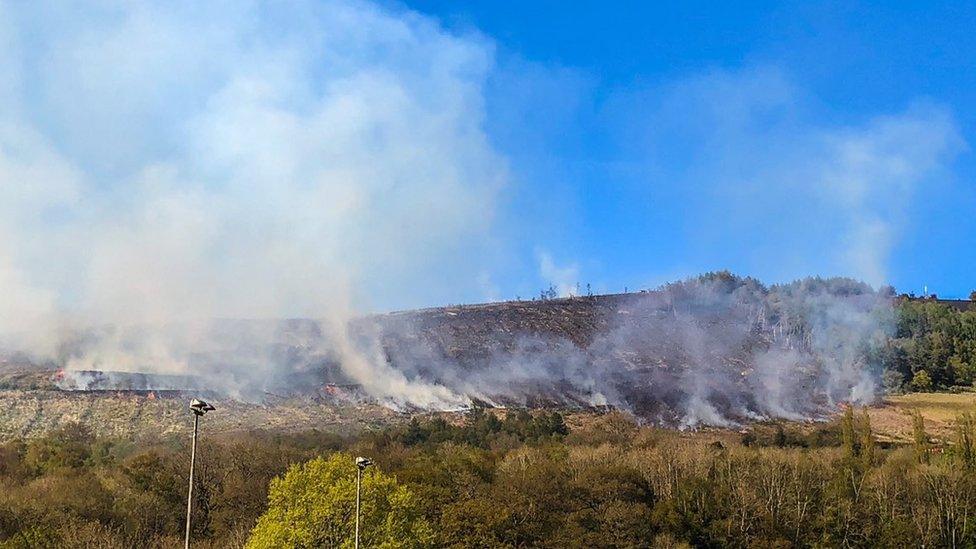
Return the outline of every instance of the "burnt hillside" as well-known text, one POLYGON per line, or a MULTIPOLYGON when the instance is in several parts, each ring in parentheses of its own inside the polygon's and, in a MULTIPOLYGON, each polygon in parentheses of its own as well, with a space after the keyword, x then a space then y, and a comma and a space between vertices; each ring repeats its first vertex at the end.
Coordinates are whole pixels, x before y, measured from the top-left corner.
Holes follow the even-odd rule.
MULTIPOLYGON (((183 349, 187 371, 165 371, 148 362, 145 372, 190 374, 212 393, 256 403, 271 396, 372 402, 401 408, 450 409, 472 402, 506 405, 606 405, 622 408, 661 423, 720 424, 752 417, 813 418, 844 401, 867 402, 879 395, 887 333, 891 333, 892 300, 861 283, 846 279, 807 279, 786 285, 768 287, 755 280, 724 273, 715 273, 667 286, 659 291, 444 307, 359 317, 341 334, 314 320, 263 321, 227 320, 211 324, 203 349, 183 349)), ((7 388, 29 378, 6 376, 7 388)), ((132 379, 128 376, 91 374, 100 379, 132 379)), ((159 388, 140 381, 140 391, 159 388)))
POLYGON ((632 315, 636 309, 665 311, 670 307, 666 293, 661 292, 641 292, 527 301, 518 301, 448 307, 398 312, 372 317, 387 334, 389 345, 402 344, 411 339, 433 346, 445 356, 464 362, 476 361, 500 349, 512 350, 519 340, 526 337, 565 340, 582 349, 588 348, 599 335, 605 334, 619 323, 620 318, 632 315))

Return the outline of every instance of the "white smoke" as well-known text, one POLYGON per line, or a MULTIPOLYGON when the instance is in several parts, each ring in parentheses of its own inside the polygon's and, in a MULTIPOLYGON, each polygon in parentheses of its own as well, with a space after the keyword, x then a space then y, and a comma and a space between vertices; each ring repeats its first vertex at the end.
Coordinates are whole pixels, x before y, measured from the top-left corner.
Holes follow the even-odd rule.
POLYGON ((851 266, 851 272, 869 282, 878 285, 888 282, 887 267, 890 255, 905 223, 906 210, 913 200, 924 200, 924 181, 933 174, 938 174, 942 164, 961 149, 962 141, 953 119, 946 110, 928 105, 916 105, 899 115, 876 117, 863 127, 838 130, 818 136, 823 146, 819 186, 822 199, 842 215, 847 226, 841 243, 843 252, 842 260, 851 266))
POLYGON ((36 358, 66 360, 76 368, 187 370, 188 350, 206 348, 211 318, 324 318, 329 346, 351 376, 377 395, 423 405, 455 405, 460 398, 442 388, 401 376, 347 341, 345 322, 375 298, 391 304, 410 287, 412 304, 448 295, 448 288, 430 283, 438 267, 464 252, 472 279, 483 267, 471 259, 491 227, 496 193, 506 180, 505 166, 484 135, 482 87, 493 60, 491 46, 477 38, 450 35, 432 21, 408 11, 393 12, 368 2, 337 0, 268 6, 259 2, 131 2, 27 3, 0 1, 0 203, 0 342, 9 350, 28 352, 36 358))
MULTIPOLYGON (((644 186, 660 200, 685 206, 680 212, 681 227, 691 234, 689 246, 681 248, 680 260, 692 265, 722 267, 761 275, 771 280, 790 280, 816 273, 836 273, 858 278, 876 286, 891 282, 889 262, 896 245, 913 224, 911 216, 916 204, 926 199, 927 190, 945 185, 954 160, 967 147, 950 107, 920 98, 902 108, 858 119, 836 110, 796 83, 789 70, 773 64, 697 71, 685 77, 665 80, 661 85, 629 90, 619 94, 606 108, 626 131, 620 147, 646 171, 644 186)), ((660 238, 670 237, 671 226, 664 226, 660 238)))
MULTIPOLYGON (((377 339, 350 333, 349 320, 375 302, 401 307, 446 302, 455 280, 479 281, 489 295, 497 294, 484 263, 499 190, 507 181, 505 163, 486 138, 483 86, 493 66, 493 45, 476 36, 455 36, 420 14, 357 0, 301 1, 271 7, 260 2, 0 2, 0 347, 78 368, 186 372, 204 356, 208 364, 236 363, 254 381, 279 376, 281 363, 340 364, 346 376, 389 403, 449 407, 500 394, 522 398, 572 389, 586 402, 631 406, 633 399, 621 391, 621 378, 679 410, 688 423, 726 421, 729 414, 808 415, 793 366, 818 355, 817 391, 828 400, 870 399, 873 380, 846 340, 837 348, 832 326, 861 335, 872 328, 861 308, 825 307, 801 353, 789 344, 758 357, 746 391, 715 356, 735 347, 756 319, 740 317, 730 330, 700 331, 693 316, 639 330, 624 322, 585 351, 566 341, 522 341, 519 352, 493 355, 496 367, 474 377, 463 371, 434 372, 419 359, 395 369, 377 339), (693 366, 669 379, 629 354, 632 347, 657 352, 676 342, 680 348, 671 363, 693 366), (213 319, 276 319, 318 318, 316 325, 284 328, 276 323, 227 324, 213 319)), ((686 226, 721 232, 699 239, 725 247, 709 263, 739 260, 729 239, 749 243, 766 265, 790 265, 793 272, 850 272, 880 284, 906 205, 951 158, 962 142, 949 112, 925 105, 849 127, 803 121, 801 94, 781 73, 760 71, 706 73, 626 106, 626 117, 657 132, 647 157, 667 165, 651 171, 682 186, 688 207, 686 226), (643 117, 636 104, 659 110, 643 117), (796 263, 791 249, 810 261, 796 263)), ((573 292, 579 269, 539 253, 540 275, 564 295, 573 292)))
POLYGON ((449 314, 434 312, 379 319, 388 356, 397 369, 437 382, 471 398, 494 404, 608 405, 627 410, 644 419, 677 426, 732 426, 746 420, 773 418, 799 420, 827 417, 840 402, 866 404, 875 400, 882 366, 876 354, 892 331, 891 301, 865 284, 846 279, 809 279, 772 287, 725 273, 717 273, 665 286, 658 292, 474 308, 449 314))
POLYGON ((578 294, 579 274, 579 267, 574 263, 566 265, 558 265, 549 253, 544 251, 537 251, 537 255, 539 266, 539 276, 554 289, 558 296, 565 297, 578 294))

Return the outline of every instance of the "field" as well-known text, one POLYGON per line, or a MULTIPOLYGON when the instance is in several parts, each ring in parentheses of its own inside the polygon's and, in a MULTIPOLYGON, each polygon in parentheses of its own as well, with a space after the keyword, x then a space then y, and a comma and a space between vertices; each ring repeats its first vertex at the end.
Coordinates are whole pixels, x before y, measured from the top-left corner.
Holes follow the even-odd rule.
POLYGON ((916 393, 887 397, 882 405, 870 408, 872 426, 878 440, 899 443, 910 443, 912 435, 911 411, 915 409, 919 410, 925 421, 926 430, 929 436, 940 441, 949 441, 952 437, 955 419, 962 413, 976 411, 976 393, 968 392, 964 393, 916 393))

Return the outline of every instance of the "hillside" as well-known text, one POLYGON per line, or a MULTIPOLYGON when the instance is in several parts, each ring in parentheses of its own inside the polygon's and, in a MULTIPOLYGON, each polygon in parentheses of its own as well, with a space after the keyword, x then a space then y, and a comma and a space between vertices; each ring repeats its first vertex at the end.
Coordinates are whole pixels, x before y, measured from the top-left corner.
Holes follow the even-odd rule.
POLYGON ((175 402, 201 392, 233 413, 218 421, 222 429, 332 427, 366 418, 387 418, 380 410, 422 411, 459 409, 474 404, 515 407, 620 408, 650 422, 671 426, 733 426, 760 418, 813 419, 828 417, 840 402, 872 402, 877 391, 866 366, 868 343, 881 329, 874 318, 892 303, 857 281, 812 279, 768 288, 752 279, 716 273, 649 292, 446 307, 369 316, 350 323, 345 344, 323 324, 305 319, 279 322, 219 321, 209 327, 206 349, 182 349, 190 369, 182 372, 161 371, 155 387, 152 366, 142 375, 67 371, 54 383, 55 366, 32 366, 10 359, 0 370, 1 432, 7 435, 30 434, 72 419, 92 421, 100 431, 115 432, 128 428, 167 432, 173 428, 175 402), (172 390, 175 379, 193 379, 193 391, 172 390), (101 381, 78 383, 78 376, 101 381))
MULTIPOLYGON (((419 340, 438 349, 440 353, 470 366, 500 347, 512 347, 522 336, 561 337, 585 347, 597 333, 605 332, 614 315, 627 313, 625 304, 648 299, 643 293, 592 297, 449 307, 391 313, 365 318, 358 322, 384 326, 389 347, 404 350, 419 340)), ((0 439, 40 434, 75 421, 89 423, 97 434, 105 436, 148 436, 185 433, 190 424, 183 408, 191 393, 133 390, 60 391, 54 379, 58 369, 55 365, 40 365, 10 358, 0 363, 0 439)), ((395 422, 410 411, 399 412, 341 385, 329 385, 330 380, 349 383, 335 365, 321 359, 305 367, 295 383, 288 385, 288 391, 263 391, 259 398, 235 398, 216 389, 205 394, 220 410, 208 418, 208 429, 218 431, 272 430, 288 432, 313 428, 336 431, 348 431, 395 422), (309 376, 308 369, 322 376, 317 380, 309 376)), ((312 321, 289 321, 289 327, 307 329, 312 321)), ((290 352, 301 352, 300 344, 290 352)))
MULTIPOLYGON (((879 403, 881 377, 887 384, 895 367, 914 373, 913 355, 896 352, 909 347, 933 325, 918 314, 943 319, 950 310, 966 316, 962 302, 942 303, 935 300, 890 300, 853 281, 810 279, 785 286, 766 287, 754 280, 718 273, 666 287, 661 291, 442 307, 374 315, 357 319, 349 326, 350 345, 367 361, 352 369, 333 350, 335 337, 318 321, 218 321, 211 326, 207 353, 188 349, 189 375, 155 374, 151 366, 140 375, 69 371, 60 375, 55 364, 34 364, 12 355, 0 363, 0 437, 32 435, 71 421, 90 421, 99 433, 166 433, 186 429, 180 402, 198 394, 215 401, 227 413, 216 416, 211 427, 219 430, 328 428, 339 430, 396 420, 402 414, 463 408, 470 405, 588 409, 619 408, 655 424, 684 427, 704 425, 733 427, 755 419, 816 420, 832 416, 840 402, 879 403), (909 332, 892 341, 888 334, 904 331, 892 317, 892 307, 908 312, 909 332), (181 379, 192 380, 184 391, 171 384, 181 379)), ((892 422, 900 439, 903 426, 899 415, 892 422)))

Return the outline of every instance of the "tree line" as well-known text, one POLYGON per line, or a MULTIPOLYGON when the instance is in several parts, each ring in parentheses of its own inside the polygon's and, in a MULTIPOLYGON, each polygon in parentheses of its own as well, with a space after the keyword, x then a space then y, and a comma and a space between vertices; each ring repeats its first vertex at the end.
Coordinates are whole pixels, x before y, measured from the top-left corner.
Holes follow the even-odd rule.
POLYGON ((883 379, 885 387, 890 391, 960 390, 964 388, 972 388, 976 379, 976 306, 964 311, 933 300, 913 300, 902 298, 896 302, 894 332, 881 351, 881 362, 884 368, 883 379))
MULTIPOLYGON (((958 418, 956 439, 945 447, 932 444, 921 420, 915 423, 914 443, 890 448, 875 441, 867 414, 850 409, 836 422, 813 426, 778 423, 757 424, 742 434, 728 431, 685 433, 640 426, 622 413, 576 416, 571 424, 557 413, 473 411, 460 421, 435 416, 348 438, 322 432, 282 435, 251 433, 203 438, 198 455, 193 524, 194 547, 347 547, 352 543, 355 475, 354 456, 366 455, 377 463, 365 473, 363 485, 363 539, 365 547, 772 547, 970 546, 976 543, 973 521, 976 503, 976 421, 966 413, 958 418)), ((181 543, 188 452, 183 440, 163 439, 148 444, 93 437, 85 425, 72 425, 48 436, 0 445, 0 547, 179 547, 181 543)))

